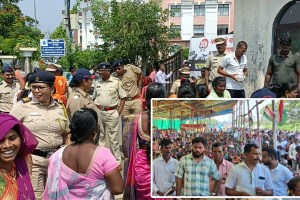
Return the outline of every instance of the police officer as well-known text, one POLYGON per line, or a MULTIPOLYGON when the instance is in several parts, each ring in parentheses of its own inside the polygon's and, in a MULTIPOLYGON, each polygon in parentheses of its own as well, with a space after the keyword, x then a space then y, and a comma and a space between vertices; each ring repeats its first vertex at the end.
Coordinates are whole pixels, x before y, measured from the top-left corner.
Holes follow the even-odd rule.
POLYGON ((67 107, 66 105, 68 115, 71 122, 72 117, 75 112, 81 108, 90 108, 94 110, 97 112, 99 117, 99 111, 92 99, 90 98, 89 93, 90 92, 92 83, 96 75, 92 75, 87 69, 83 68, 80 69, 76 70, 75 74, 74 74, 71 83, 70 81, 70 85, 73 89, 67 101, 67 107))
POLYGON ((124 66, 123 61, 122 59, 119 59, 114 62, 112 66, 114 70, 116 70, 114 74, 113 75, 117 77, 121 82, 122 80, 122 86, 123 88, 126 92, 127 96, 123 112, 122 114, 126 116, 132 114, 136 114, 142 112, 142 104, 140 95, 142 87, 143 74, 141 69, 131 64, 128 64, 124 66))
POLYGON ((19 83, 14 81, 15 73, 14 75, 14 70, 12 66, 8 64, 5 64, 2 68, 1 72, 2 74, 3 81, 0 82, 0 112, 9 113, 11 110, 13 106, 13 100, 15 95, 21 88, 19 83))
POLYGON ((189 78, 190 72, 190 68, 187 66, 185 66, 177 71, 181 72, 180 73, 180 78, 174 81, 174 83, 173 83, 170 91, 171 95, 171 97, 175 97, 175 96, 177 97, 178 96, 178 92, 179 88, 181 85, 181 79, 185 79, 189 78))
POLYGON ((126 97, 127 97, 126 93, 122 87, 122 82, 116 78, 111 76, 110 73, 111 67, 110 63, 104 62, 99 64, 98 69, 101 79, 96 81, 93 96, 94 101, 98 108, 100 113, 100 135, 99 144, 105 144, 106 140, 106 135, 109 137, 110 147, 119 164, 121 164, 122 154, 120 150, 119 132, 119 123, 120 115, 123 109, 125 102, 126 97))
POLYGON ((211 83, 216 77, 223 76, 218 73, 217 72, 219 66, 220 66, 222 59, 226 54, 225 55, 226 47, 227 47, 226 40, 223 38, 215 38, 216 46, 218 52, 214 54, 209 55, 207 61, 205 65, 204 77, 205 79, 205 84, 208 89, 213 89, 211 83))
POLYGON ((32 154, 32 172, 31 181, 35 193, 36 199, 42 199, 42 193, 43 193, 47 176, 48 160, 49 156, 57 150, 61 145, 65 143, 70 131, 68 118, 62 105, 53 100, 51 95, 54 90, 55 75, 46 71, 42 71, 35 74, 30 77, 31 89, 33 95, 32 99, 27 98, 20 101, 14 105, 10 113, 12 115, 19 119, 36 137, 39 143, 36 149, 32 154))

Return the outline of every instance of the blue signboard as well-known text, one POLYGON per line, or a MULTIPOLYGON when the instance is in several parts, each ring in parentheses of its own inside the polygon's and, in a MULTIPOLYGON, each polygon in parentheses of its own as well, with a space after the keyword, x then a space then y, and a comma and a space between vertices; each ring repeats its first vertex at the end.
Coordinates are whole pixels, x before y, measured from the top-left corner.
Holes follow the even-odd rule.
POLYGON ((65 40, 63 39, 41 39, 40 41, 41 57, 61 57, 65 56, 65 40))

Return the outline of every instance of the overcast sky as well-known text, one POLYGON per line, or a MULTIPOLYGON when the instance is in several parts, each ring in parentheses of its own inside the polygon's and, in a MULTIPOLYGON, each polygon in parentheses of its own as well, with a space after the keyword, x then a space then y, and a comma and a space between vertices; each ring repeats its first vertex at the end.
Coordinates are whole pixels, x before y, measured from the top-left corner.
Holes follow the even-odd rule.
MULTIPOLYGON (((49 33, 53 32, 62 20, 62 9, 63 11, 65 7, 64 4, 65 0, 35 0, 36 6, 36 17, 39 22, 38 28, 41 29, 42 33, 46 33, 47 36, 49 31, 49 33)), ((18 5, 22 11, 23 14, 31 17, 34 18, 34 0, 22 0, 18 5)), ((72 8, 76 1, 77 0, 71 0, 71 8, 72 8)))

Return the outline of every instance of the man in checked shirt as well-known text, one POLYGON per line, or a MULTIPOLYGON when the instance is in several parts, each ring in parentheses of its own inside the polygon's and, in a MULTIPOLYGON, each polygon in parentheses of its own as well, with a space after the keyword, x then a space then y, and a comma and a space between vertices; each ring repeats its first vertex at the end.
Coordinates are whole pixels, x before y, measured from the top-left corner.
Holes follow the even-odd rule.
POLYGON ((215 196, 220 186, 221 182, 219 173, 214 161, 204 155, 205 151, 206 141, 203 137, 197 137, 192 140, 192 153, 185 156, 180 159, 178 167, 176 173, 176 196, 215 196), (209 182, 210 176, 215 182, 213 189, 211 194, 210 192, 209 187, 209 182))

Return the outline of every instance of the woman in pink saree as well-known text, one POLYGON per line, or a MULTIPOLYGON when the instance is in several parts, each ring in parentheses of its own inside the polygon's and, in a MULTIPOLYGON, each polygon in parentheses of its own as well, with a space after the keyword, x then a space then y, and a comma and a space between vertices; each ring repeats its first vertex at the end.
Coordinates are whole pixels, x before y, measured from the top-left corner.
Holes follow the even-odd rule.
POLYGON ((61 148, 49 158, 48 177, 45 190, 43 194, 43 199, 56 200, 74 200, 78 199, 85 200, 113 200, 115 195, 122 194, 124 187, 124 183, 119 170, 119 166, 115 158, 108 148, 96 145, 99 135, 97 129, 97 114, 94 110, 87 108, 82 108, 75 112, 70 125, 71 131, 71 138, 72 144, 61 148))
POLYGON ((126 180, 125 191, 123 197, 124 200, 151 200, 151 182, 150 159, 150 144, 151 140, 150 133, 150 121, 151 113, 150 115, 151 98, 165 98, 164 86, 160 83, 153 83, 148 86, 146 93, 146 98, 147 110, 136 116, 134 120, 131 133, 132 133, 132 140, 131 138, 132 145, 129 146, 133 147, 131 151, 128 171, 126 180), (139 148, 135 148, 137 140, 139 148))

